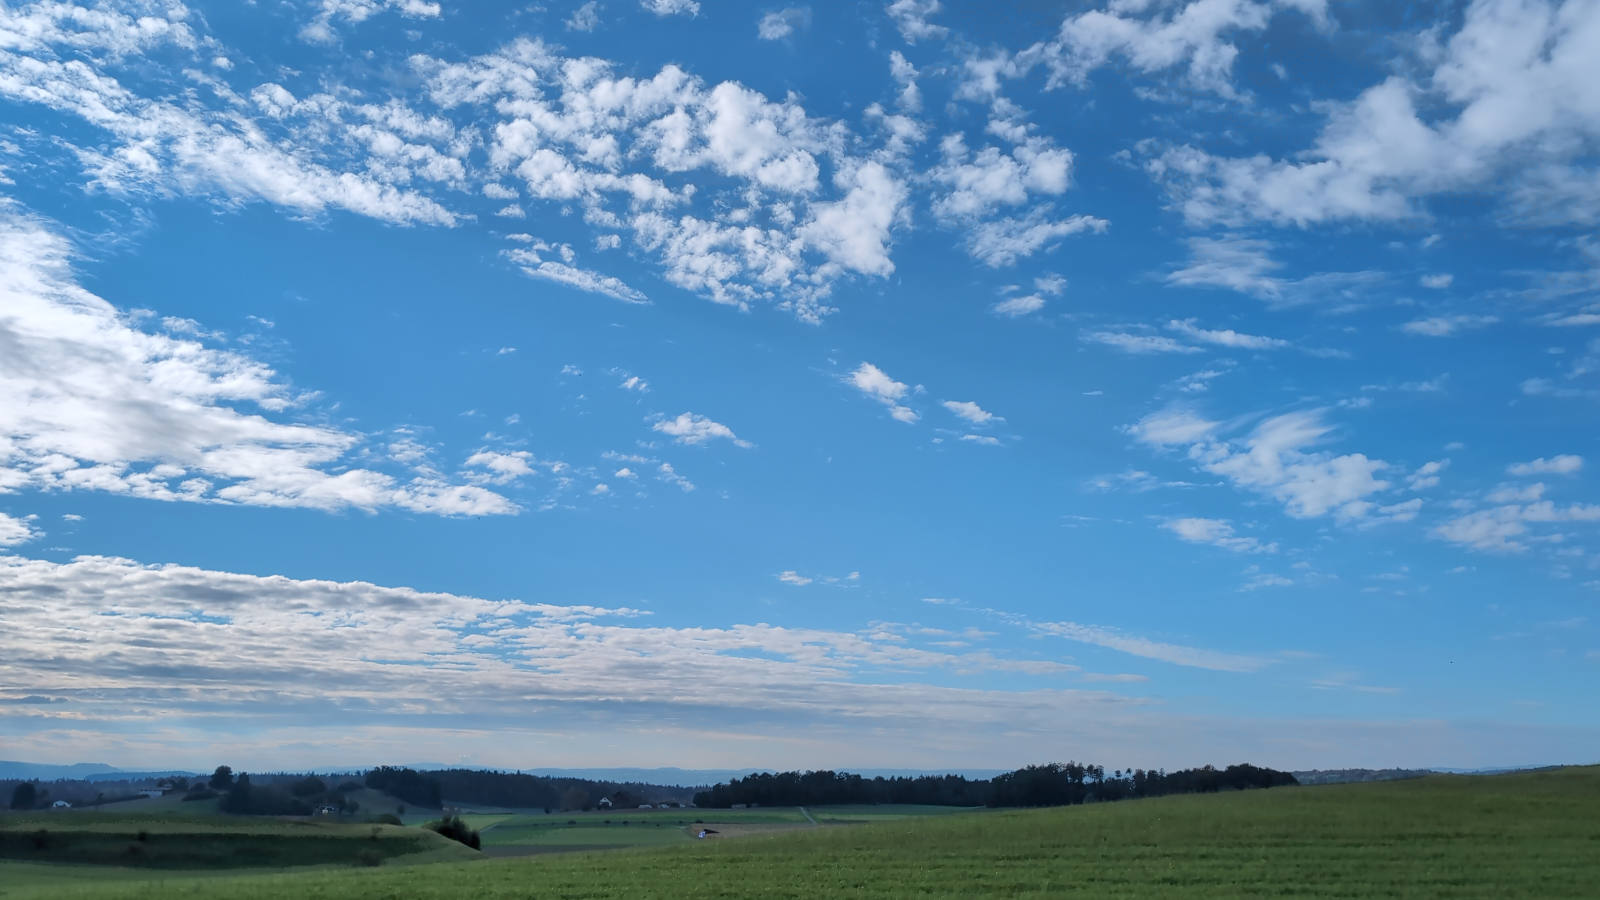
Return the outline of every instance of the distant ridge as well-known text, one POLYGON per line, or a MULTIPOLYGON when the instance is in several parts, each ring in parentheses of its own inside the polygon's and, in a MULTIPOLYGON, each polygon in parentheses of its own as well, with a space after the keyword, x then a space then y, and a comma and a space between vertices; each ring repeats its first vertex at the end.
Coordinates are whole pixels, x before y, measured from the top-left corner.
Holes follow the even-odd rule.
MULTIPOLYGON (((673 767, 654 768, 533 768, 518 770, 522 773, 550 777, 617 782, 630 782, 684 787, 707 786, 758 773, 774 773, 780 770, 771 768, 715 769, 685 769, 673 767)), ((834 771, 845 771, 867 778, 889 778, 952 774, 974 779, 989 779, 1008 770, 998 769, 860 769, 844 767, 834 771)))
POLYGON ((91 781, 126 780, 141 780, 175 776, 189 777, 198 774, 184 770, 125 770, 101 763, 50 764, 0 760, 0 780, 33 780, 50 781, 62 779, 91 781))
POLYGON ((33 763, 5 760, 0 760, 0 778, 11 779, 35 779, 54 780, 59 778, 84 779, 100 774, 114 773, 119 771, 110 765, 99 763, 77 763, 68 765, 33 763))

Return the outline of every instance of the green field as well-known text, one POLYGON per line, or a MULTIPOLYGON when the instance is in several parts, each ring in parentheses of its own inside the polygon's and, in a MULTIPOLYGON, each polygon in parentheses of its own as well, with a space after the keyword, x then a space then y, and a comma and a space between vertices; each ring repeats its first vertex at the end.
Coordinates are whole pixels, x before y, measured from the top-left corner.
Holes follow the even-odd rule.
MULTIPOLYGON (((7 898, 341 898, 346 897, 455 898, 794 897, 1150 896, 1459 897, 1595 897, 1600 884, 1600 767, 1500 776, 1439 776, 1411 781, 1295 788, 1175 797, 1065 808, 906 816, 915 809, 886 806, 808 809, 819 820, 878 820, 851 826, 751 822, 733 827, 779 829, 770 834, 706 841, 673 839, 674 846, 428 865, 135 881, 40 882, 36 870, 20 886, 6 877, 13 870, 0 863, 0 890, 7 898)), ((563 817, 527 816, 502 819, 483 833, 487 847, 501 827, 504 839, 564 839, 623 826, 567 826, 565 831, 532 821, 563 817)), ((660 813, 703 817, 709 822, 734 813, 690 809, 660 813)), ((630 815, 629 834, 675 831, 665 825, 638 827, 630 815)), ((800 815, 798 810, 740 810, 747 815, 800 815)))

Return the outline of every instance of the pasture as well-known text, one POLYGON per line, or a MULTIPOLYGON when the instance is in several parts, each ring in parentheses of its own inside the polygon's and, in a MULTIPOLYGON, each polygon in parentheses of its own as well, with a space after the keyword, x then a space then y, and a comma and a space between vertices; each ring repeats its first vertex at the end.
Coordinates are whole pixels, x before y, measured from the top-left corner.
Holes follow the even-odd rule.
MULTIPOLYGON (((1412 781, 1322 786, 1182 796, 1062 808, 907 816, 892 807, 808 809, 822 825, 747 822, 783 828, 779 832, 727 840, 685 840, 650 848, 400 867, 324 869, 285 874, 167 878, 148 872, 115 882, 99 880, 11 886, 0 866, 0 888, 8 898, 242 898, 248 900, 363 897, 492 898, 756 897, 793 898, 907 896, 928 897, 1188 896, 1199 897, 1593 897, 1600 880, 1600 766, 1500 776, 1436 776, 1412 781), (858 825, 830 825, 829 820, 872 820, 858 825)), ((526 828, 510 817, 484 831, 486 845, 499 827, 526 828)), ((754 815, 800 815, 798 810, 741 810, 754 815)), ((732 813, 688 809, 709 822, 732 813)))

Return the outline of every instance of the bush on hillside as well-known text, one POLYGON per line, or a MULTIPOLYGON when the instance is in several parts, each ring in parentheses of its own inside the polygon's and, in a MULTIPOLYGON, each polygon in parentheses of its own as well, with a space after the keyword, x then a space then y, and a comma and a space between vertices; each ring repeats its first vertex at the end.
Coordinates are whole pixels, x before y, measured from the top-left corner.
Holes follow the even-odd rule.
POLYGON ((474 849, 481 849, 481 840, 479 832, 472 829, 457 816, 451 816, 438 821, 428 823, 426 827, 446 837, 464 844, 474 849))

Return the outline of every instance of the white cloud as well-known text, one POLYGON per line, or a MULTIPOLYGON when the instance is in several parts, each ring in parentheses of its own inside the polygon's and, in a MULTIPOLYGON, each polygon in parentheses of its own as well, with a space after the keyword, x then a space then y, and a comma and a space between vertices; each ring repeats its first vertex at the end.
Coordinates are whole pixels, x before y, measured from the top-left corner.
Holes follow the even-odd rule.
POLYGON ((509 483, 526 476, 532 475, 534 471, 530 463, 533 459, 532 454, 526 451, 503 452, 488 450, 481 450, 467 459, 466 466, 470 468, 480 468, 488 473, 488 480, 498 484, 509 483))
POLYGON ((1441 316, 1418 319, 1404 323, 1400 329, 1410 334, 1434 337, 1451 336, 1463 330, 1484 327, 1500 321, 1496 316, 1488 315, 1462 315, 1441 316))
MULTIPOLYGON (((1007 691, 933 686, 953 673, 1014 672, 1061 675, 1073 666, 1018 656, 940 648, 913 635, 746 624, 682 627, 651 625, 645 609, 481 598, 372 584, 251 575, 99 557, 81 557, 68 563, 0 557, 0 595, 6 598, 8 693, 62 698, 58 709, 41 710, 72 729, 104 727, 126 737, 127 716, 166 735, 166 753, 185 742, 178 719, 247 715, 256 723, 306 718, 309 704, 341 720, 334 741, 362 723, 385 721, 402 709, 415 728, 446 731, 459 741, 462 717, 492 716, 503 742, 505 727, 592 729, 594 704, 617 710, 625 719, 702 715, 708 694, 747 725, 755 711, 780 716, 785 725, 872 721, 877 728, 903 728, 933 718, 945 729, 1042 720, 1072 707, 1071 696, 1103 715, 1123 701, 1113 695, 1055 690, 1007 691)), ((213 756, 215 733, 194 736, 213 756)), ((253 731, 249 740, 275 742, 253 731)))
POLYGON ((1235 552, 1252 553, 1275 553, 1278 548, 1276 543, 1264 544, 1256 538, 1237 536, 1233 527, 1227 520, 1209 518, 1190 517, 1167 520, 1163 523, 1164 527, 1186 542, 1207 544, 1235 552))
POLYGON ((0 512, 0 548, 9 548, 31 541, 39 537, 40 533, 31 523, 31 517, 19 518, 0 512))
POLYGON ((1105 345, 1126 353, 1142 355, 1160 353, 1170 353, 1189 354, 1201 352, 1199 348, 1187 345, 1165 336, 1100 331, 1081 334, 1081 340, 1105 345))
POLYGON ((337 39, 332 23, 337 18, 353 24, 359 24, 379 12, 387 10, 395 11, 408 18, 438 18, 441 13, 440 3, 423 0, 321 0, 320 7, 313 20, 301 29, 300 36, 305 40, 315 43, 331 43, 337 39))
POLYGON ((1055 40, 1035 45, 1022 55, 1030 62, 1043 62, 1050 71, 1050 87, 1063 83, 1085 86, 1092 71, 1109 63, 1113 57, 1121 57, 1132 67, 1148 75, 1183 66, 1186 81, 1194 88, 1232 97, 1236 95, 1230 79, 1238 49, 1224 36, 1231 33, 1263 31, 1277 11, 1292 8, 1322 22, 1325 15, 1324 0, 1281 0, 1274 2, 1199 0, 1181 4, 1161 4, 1161 12, 1152 11, 1150 2, 1111 2, 1105 10, 1095 9, 1064 18, 1055 40))
POLYGON ((22 490, 98 490, 162 500, 272 506, 373 510, 390 507, 453 515, 505 514, 517 510, 511 500, 475 485, 452 484, 434 473, 422 473, 405 483, 386 473, 349 465, 364 437, 329 426, 278 422, 270 418, 302 402, 269 366, 234 351, 216 349, 188 337, 139 331, 134 319, 76 284, 71 269, 72 248, 65 240, 8 206, 0 206, 0 345, 9 348, 0 357, 0 411, 0 494, 22 490))
POLYGON ((1171 320, 1166 324, 1168 329, 1179 333, 1191 340, 1239 349, 1275 349, 1289 346, 1289 342, 1285 340, 1237 332, 1230 329, 1213 330, 1197 327, 1193 319, 1186 320, 1171 320))
POLYGON ((900 403, 910 390, 908 385, 890 378, 885 372, 868 362, 863 362, 848 376, 848 382, 864 394, 888 407, 893 418, 908 424, 915 423, 920 417, 916 412, 900 403))
POLYGON ((921 111, 922 103, 920 91, 917 82, 918 70, 896 49, 890 53, 891 76, 901 88, 896 101, 898 108, 910 113, 921 111))
POLYGON ((1464 514, 1437 527, 1432 532, 1434 536, 1479 550, 1497 553, 1521 553, 1529 547, 1524 541, 1530 530, 1530 524, 1568 523, 1590 523, 1600 521, 1600 506, 1576 504, 1560 508, 1547 499, 1524 505, 1505 505, 1464 514))
POLYGON ((543 259, 540 254, 554 250, 570 251, 569 245, 551 245, 541 241, 530 246, 514 248, 503 251, 504 256, 518 265, 522 272, 530 277, 562 284, 590 293, 597 293, 630 303, 648 303, 647 296, 617 278, 577 267, 564 262, 543 259))
POLYGON ((1411 490, 1418 491, 1427 489, 1437 486, 1441 481, 1439 473, 1448 467, 1450 461, 1447 459, 1427 462, 1418 468, 1408 479, 1408 486, 1411 490))
POLYGON ((1237 237, 1211 238, 1195 237, 1188 240, 1191 256, 1189 264, 1172 272, 1166 277, 1167 283, 1185 286, 1207 286, 1220 287, 1259 297, 1276 298, 1282 293, 1283 280, 1271 273, 1282 266, 1268 255, 1272 245, 1263 240, 1237 237))
POLYGON ((1106 220, 1086 215, 1075 215, 1056 221, 1040 208, 1022 218, 1007 217, 985 222, 972 227, 968 241, 968 250, 972 256, 993 268, 1009 266, 1064 237, 1086 232, 1102 233, 1110 226, 1106 220))
POLYGON ((994 304, 990 308, 993 313, 1011 318, 1018 318, 1039 311, 1045 306, 1047 301, 1038 294, 1028 294, 1009 298, 994 304))
POLYGON ((941 8, 940 0, 893 0, 885 10, 895 23, 903 38, 908 44, 914 44, 919 40, 942 37, 949 32, 946 27, 930 23, 928 19, 939 12, 941 8))
POLYGON ((1222 441, 1199 445, 1191 449, 1191 455, 1206 471, 1227 477, 1237 486, 1266 494, 1284 503, 1286 512, 1294 518, 1314 518, 1331 513, 1341 519, 1360 519, 1376 511, 1365 498, 1389 488, 1389 483, 1375 476, 1389 465, 1356 452, 1339 456, 1305 449, 1320 442, 1332 429, 1321 421, 1319 411, 1288 413, 1265 420, 1244 440, 1242 449, 1222 441))
POLYGON ((785 570, 776 576, 779 581, 794 586, 804 586, 812 583, 814 579, 799 574, 793 570, 785 570))
POLYGON ((1073 157, 1069 150, 1054 146, 1048 139, 1033 137, 1008 152, 994 146, 987 146, 975 152, 969 150, 959 134, 952 134, 941 143, 942 162, 928 175, 947 189, 934 198, 933 208, 936 215, 954 225, 992 214, 999 207, 1024 205, 1034 194, 1059 195, 1069 187, 1073 157))
POLYGON ((1491 503, 1500 504, 1510 504, 1527 503, 1541 500, 1545 491, 1545 484, 1538 482, 1526 485, 1501 485, 1487 495, 1486 499, 1491 503))
POLYGON ((72 47, 101 46, 123 51, 194 47, 198 41, 185 23, 146 16, 137 19, 111 10, 81 16, 62 4, 60 21, 42 21, 18 12, 23 21, 8 21, 10 10, 0 10, 0 31, 24 33, 27 55, 0 55, 0 97, 74 118, 88 126, 85 147, 66 146, 96 188, 115 195, 164 196, 174 193, 214 197, 235 204, 261 200, 310 217, 336 208, 394 223, 454 225, 458 216, 411 186, 411 182, 459 182, 464 171, 460 161, 434 146, 438 135, 419 135, 420 141, 402 140, 383 120, 397 118, 380 108, 323 97, 302 104, 277 85, 262 85, 251 96, 269 116, 310 114, 338 123, 342 136, 365 157, 355 171, 316 161, 321 149, 296 142, 315 143, 316 134, 293 132, 280 142, 247 115, 244 103, 207 109, 189 90, 175 90, 156 99, 138 96, 107 73, 110 60, 94 57, 77 59, 72 47), (342 121, 347 114, 362 118, 361 124, 342 121))
POLYGON ((1333 430, 1321 420, 1321 410, 1282 414, 1262 421, 1240 444, 1216 436, 1218 425, 1182 408, 1172 408, 1148 415, 1126 430, 1138 440, 1158 447, 1188 445, 1187 457, 1203 471, 1223 476, 1239 488, 1266 495, 1284 503, 1285 511, 1293 518, 1315 518, 1330 514, 1341 520, 1402 521, 1414 516, 1420 504, 1399 503, 1381 507, 1369 498, 1390 488, 1390 483, 1375 476, 1391 467, 1388 463, 1357 453, 1338 455, 1311 449, 1333 430))
POLYGON ((1422 287, 1433 289, 1446 289, 1450 287, 1453 282, 1453 275, 1448 273, 1440 273, 1422 276, 1419 281, 1422 287))
POLYGON ((588 0, 575 9, 571 15, 564 21, 565 27, 569 30, 584 32, 593 32, 600 24, 599 14, 600 4, 595 0, 588 0))
POLYGON ((697 0, 640 0, 640 6, 658 16, 687 15, 692 17, 698 14, 700 7, 697 0))
POLYGON ((1220 423, 1204 419, 1187 410, 1176 408, 1170 408, 1146 416, 1137 423, 1127 428, 1127 432, 1142 442, 1156 446, 1197 443, 1205 439, 1217 429, 1220 423))
POLYGON ((1001 441, 997 438, 990 435, 969 434, 961 435, 960 440, 977 444, 981 446, 1001 446, 1001 441))
POLYGON ((778 40, 788 37, 796 31, 809 27, 811 19, 811 11, 809 7, 789 7, 782 9, 768 12, 759 20, 757 29, 758 37, 763 40, 778 40))
POLYGON ((652 426, 652 430, 671 436, 677 444, 695 445, 718 439, 730 440, 735 446, 748 449, 754 446, 750 442, 739 439, 731 429, 724 425, 701 415, 690 412, 683 412, 674 419, 658 421, 652 426))
POLYGON ((657 474, 658 480, 678 487, 686 493, 696 490, 696 485, 686 477, 677 472, 670 463, 662 462, 657 466, 657 474))
POLYGON ((1528 462, 1509 465, 1506 469, 1508 473, 1515 476, 1526 476, 1548 474, 1571 475, 1581 470, 1584 461, 1581 456, 1573 454, 1564 454, 1546 458, 1538 458, 1528 462))
POLYGON ((985 425, 1000 418, 981 408, 977 403, 969 401, 943 401, 941 405, 954 414, 975 425, 985 425))
POLYGON ((1592 201, 1595 165, 1586 150, 1600 133, 1593 111, 1600 102, 1600 85, 1589 50, 1600 21, 1600 8, 1587 3, 1554 4, 1543 0, 1479 0, 1466 6, 1459 30, 1447 37, 1432 28, 1418 35, 1406 55, 1416 61, 1401 70, 1424 70, 1416 80, 1397 73, 1345 103, 1331 103, 1324 129, 1311 147, 1278 161, 1265 155, 1225 159, 1186 146, 1176 151, 1185 161, 1163 171, 1176 204, 1194 222, 1264 221, 1302 226, 1338 220, 1399 220, 1421 216, 1419 202, 1429 197, 1480 192, 1502 199, 1506 214, 1538 224, 1595 222, 1600 205, 1592 201))
POLYGON ((1028 625, 1036 631, 1145 658, 1153 659, 1175 665, 1220 671, 1246 673, 1259 671, 1272 663, 1269 659, 1221 652, 1157 641, 1126 633, 1114 628, 1070 622, 1035 622, 1028 625))

